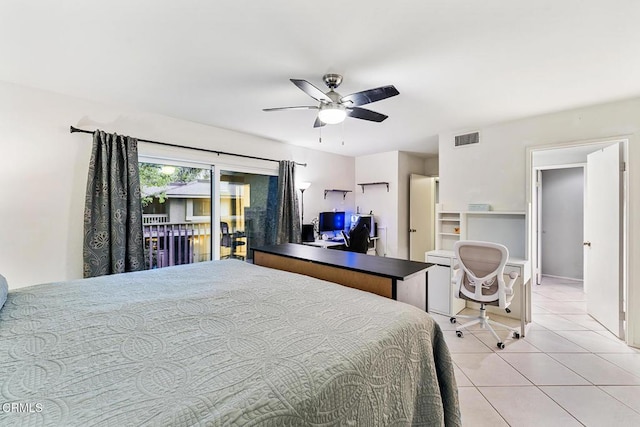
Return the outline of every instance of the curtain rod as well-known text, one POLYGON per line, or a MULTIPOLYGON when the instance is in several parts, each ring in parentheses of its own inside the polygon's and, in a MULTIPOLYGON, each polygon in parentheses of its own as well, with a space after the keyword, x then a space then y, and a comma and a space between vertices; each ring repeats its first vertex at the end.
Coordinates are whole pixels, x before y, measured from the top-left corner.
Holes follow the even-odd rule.
MULTIPOLYGON (((137 139, 137 141, 151 143, 165 146, 188 149, 193 150, 217 154, 218 155, 224 155, 240 157, 258 160, 268 161, 275 162, 279 162, 278 160, 266 158, 247 155, 220 151, 201 148, 196 147, 192 147, 175 144, 156 141, 143 139, 137 139)), ((93 134, 94 131, 83 130, 70 125, 70 133, 80 132, 81 133, 93 134)), ((293 162, 297 165, 305 167, 308 165, 304 163, 293 162)))

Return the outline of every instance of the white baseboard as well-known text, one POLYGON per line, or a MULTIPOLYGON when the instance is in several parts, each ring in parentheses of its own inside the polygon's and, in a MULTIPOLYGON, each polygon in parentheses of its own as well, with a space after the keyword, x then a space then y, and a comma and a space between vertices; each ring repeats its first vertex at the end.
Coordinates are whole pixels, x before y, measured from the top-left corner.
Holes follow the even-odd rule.
POLYGON ((542 277, 547 277, 557 279, 572 281, 577 282, 583 282, 583 279, 572 278, 568 277, 559 276, 546 274, 542 274, 542 277))

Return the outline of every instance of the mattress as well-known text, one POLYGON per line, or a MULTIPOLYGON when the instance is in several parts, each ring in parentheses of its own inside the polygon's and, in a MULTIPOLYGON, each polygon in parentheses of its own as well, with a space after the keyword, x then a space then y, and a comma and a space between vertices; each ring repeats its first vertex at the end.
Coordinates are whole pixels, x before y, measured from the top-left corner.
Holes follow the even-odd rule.
POLYGON ((440 327, 427 313, 411 306, 357 290, 296 274, 265 268, 234 260, 224 260, 65 282, 39 285, 10 291, 0 316, 0 425, 128 426, 149 425, 190 426, 263 425, 268 426, 343 425, 461 425, 457 392, 452 363, 440 327))

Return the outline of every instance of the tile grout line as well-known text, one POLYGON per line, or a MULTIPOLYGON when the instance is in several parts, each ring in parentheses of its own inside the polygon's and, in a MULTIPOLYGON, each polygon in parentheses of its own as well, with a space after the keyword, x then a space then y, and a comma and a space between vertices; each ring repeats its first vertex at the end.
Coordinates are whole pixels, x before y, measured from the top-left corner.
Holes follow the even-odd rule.
MULTIPOLYGON (((601 387, 605 386, 596 386, 597 388, 625 406, 640 415, 640 410, 637 410, 630 406, 613 395, 606 390, 601 387)), ((617 386, 620 387, 635 387, 633 386, 617 386)))
MULTIPOLYGON (((539 387, 538 386, 539 391, 549 398, 552 401, 561 408, 573 418, 580 424, 584 426, 587 425, 582 422, 571 412, 552 397, 539 387)), ((587 387, 586 384, 585 387, 587 387)))
MULTIPOLYGON (((611 404, 615 402, 625 408, 631 409, 631 413, 640 414, 640 406, 635 409, 635 392, 640 386, 631 384, 619 384, 615 375, 611 377, 604 376, 605 381, 595 383, 575 370, 580 366, 571 363, 571 356, 587 355, 585 361, 598 361, 619 370, 618 375, 622 372, 635 379, 640 377, 624 363, 619 364, 607 359, 606 355, 614 355, 619 354, 630 355, 635 364, 635 356, 640 360, 640 351, 632 352, 619 350, 612 344, 621 340, 607 332, 585 310, 586 299, 577 294, 580 288, 571 285, 567 290, 555 288, 565 286, 563 283, 543 283, 542 287, 533 287, 532 310, 535 328, 528 331, 527 335, 540 331, 554 333, 542 335, 551 338, 552 344, 556 339, 573 347, 578 352, 564 351, 554 351, 548 352, 530 342, 519 351, 507 351, 495 349, 486 342, 488 330, 479 328, 467 329, 463 331, 484 345, 475 350, 454 352, 458 354, 476 354, 480 357, 496 353, 500 360, 524 378, 530 384, 506 385, 478 385, 454 362, 458 370, 466 379, 467 387, 473 387, 489 405, 487 411, 493 410, 507 425, 511 425, 500 411, 483 394, 481 389, 499 388, 503 387, 518 388, 535 387, 547 399, 581 425, 589 424, 590 417, 579 410, 574 414, 544 391, 542 387, 548 387, 549 392, 554 389, 556 395, 562 387, 573 388, 589 388, 595 391, 589 393, 602 393, 612 399, 611 404), (526 363, 526 356, 507 356, 504 354, 514 355, 543 354, 551 361, 561 366, 578 379, 582 380, 586 384, 537 384, 506 359, 514 357, 514 364, 519 357, 526 363), (542 317, 551 328, 535 322, 535 316, 549 316, 542 317), (557 359, 554 355, 565 355, 564 361, 557 359), (583 422, 577 418, 577 414, 582 414, 583 422), (620 399, 612 394, 616 389, 620 399), (587 343, 588 348, 576 341, 587 343), (596 351, 602 347, 608 351, 596 351), (631 399, 627 405, 623 399, 631 399), (605 387, 610 387, 611 392, 606 391, 605 387)), ((514 344, 519 341, 510 337, 502 339, 504 343, 514 344)), ((588 374, 592 371, 586 366, 582 371, 588 374)), ((495 312, 494 316, 500 322, 500 314, 495 312)), ((505 329, 496 330, 501 337, 505 329)), ((616 358, 611 359, 623 362, 624 357, 616 358)), ((597 402, 588 401, 586 405, 597 402)), ((447 316, 441 316, 444 321, 447 316)), ((508 320, 502 323, 510 324, 508 320)))

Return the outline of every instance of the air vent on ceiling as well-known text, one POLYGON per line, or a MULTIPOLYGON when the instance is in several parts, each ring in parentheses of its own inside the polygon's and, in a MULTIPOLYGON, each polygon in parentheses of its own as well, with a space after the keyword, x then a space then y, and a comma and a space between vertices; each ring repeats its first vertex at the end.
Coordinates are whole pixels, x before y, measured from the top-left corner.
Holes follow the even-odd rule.
POLYGON ((479 132, 475 132, 471 133, 460 135, 455 136, 455 145, 456 147, 479 143, 479 132))

